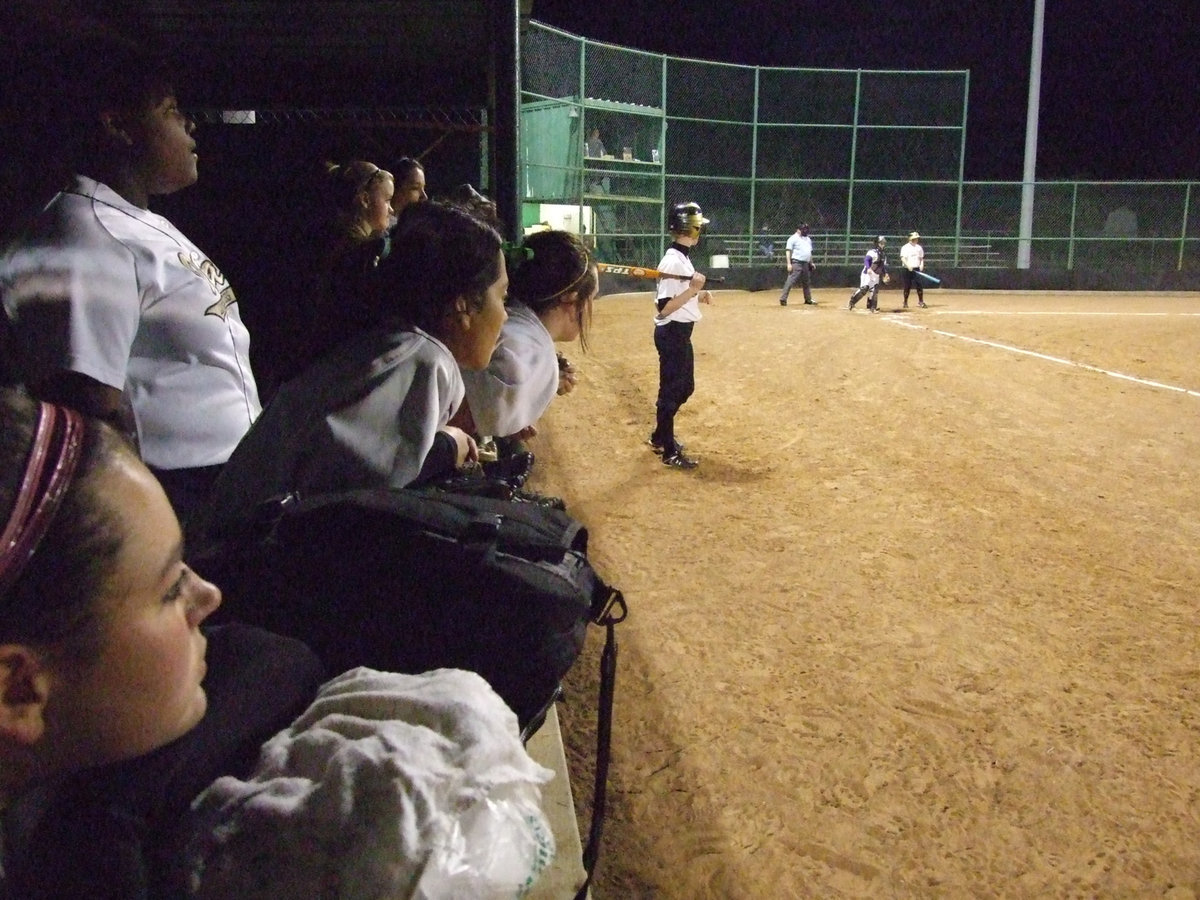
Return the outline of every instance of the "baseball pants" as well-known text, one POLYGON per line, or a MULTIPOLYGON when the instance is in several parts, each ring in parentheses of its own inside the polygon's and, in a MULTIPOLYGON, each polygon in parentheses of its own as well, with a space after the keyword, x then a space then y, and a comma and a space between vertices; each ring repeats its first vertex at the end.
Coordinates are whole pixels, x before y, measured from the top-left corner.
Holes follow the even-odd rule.
POLYGON ((695 323, 671 321, 655 326, 654 341, 659 357, 659 388, 656 406, 656 429, 651 437, 669 453, 676 448, 674 429, 674 418, 677 411, 694 392, 694 354, 691 337, 695 323))

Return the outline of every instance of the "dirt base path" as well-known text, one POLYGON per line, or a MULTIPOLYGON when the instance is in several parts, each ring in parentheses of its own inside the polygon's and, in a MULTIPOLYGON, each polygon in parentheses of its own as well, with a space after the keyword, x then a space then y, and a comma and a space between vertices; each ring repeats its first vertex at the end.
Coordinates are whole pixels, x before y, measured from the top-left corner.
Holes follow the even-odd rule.
MULTIPOLYGON (((848 290, 816 292, 820 306, 779 308, 774 292, 720 292, 695 331, 698 390, 677 418, 677 433, 702 463, 694 472, 669 471, 643 443, 652 426, 657 376, 649 294, 609 296, 597 301, 591 353, 564 347, 583 374, 575 394, 556 400, 531 446, 539 458, 533 488, 560 495, 589 527, 596 566, 627 595, 631 614, 622 626, 610 801, 595 898, 960 897, 1196 897, 1200 885, 1200 295, 927 293, 931 308, 898 312, 899 293, 883 292, 880 315, 844 310, 848 290)), ((593 629, 585 656, 569 677, 562 718, 582 824, 587 825, 599 630, 593 629)))

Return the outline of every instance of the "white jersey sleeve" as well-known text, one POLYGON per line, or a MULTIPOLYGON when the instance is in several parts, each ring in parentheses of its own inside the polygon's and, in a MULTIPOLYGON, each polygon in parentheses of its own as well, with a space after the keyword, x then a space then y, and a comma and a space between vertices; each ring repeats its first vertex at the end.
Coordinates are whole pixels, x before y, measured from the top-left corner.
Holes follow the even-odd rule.
POLYGON ((482 371, 462 371, 467 400, 478 434, 505 437, 516 433, 540 419, 558 392, 559 368, 554 343, 548 331, 532 310, 516 303, 510 309, 488 368, 482 371))
POLYGON ((28 233, 12 246, 0 262, 0 283, 6 312, 13 320, 27 377, 35 383, 61 370, 76 371, 117 390, 125 391, 129 358, 141 317, 141 297, 135 253, 100 225, 85 197, 66 193, 58 195, 28 233))
MULTIPOLYGON (((669 277, 659 277, 657 284, 656 300, 673 298, 688 289, 691 277, 695 274, 695 268, 688 256, 673 247, 668 249, 657 269, 669 277)), ((681 307, 663 319, 656 319, 656 324, 661 325, 671 321, 680 322, 696 322, 702 317, 698 298, 694 296, 681 307)))
POLYGON ((249 358, 250 335, 241 321, 233 288, 214 263, 165 218, 133 205, 103 184, 80 176, 47 206, 30 232, 0 260, 0 285, 29 380, 38 380, 63 370, 78 372, 125 393, 133 412, 143 460, 164 470, 223 464, 262 410, 249 358))

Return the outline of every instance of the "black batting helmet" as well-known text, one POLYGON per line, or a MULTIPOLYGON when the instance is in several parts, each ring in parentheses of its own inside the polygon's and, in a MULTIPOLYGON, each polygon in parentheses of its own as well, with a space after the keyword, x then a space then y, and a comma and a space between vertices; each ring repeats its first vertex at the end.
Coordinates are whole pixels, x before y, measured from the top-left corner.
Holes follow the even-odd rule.
POLYGON ((668 230, 673 233, 688 234, 698 234, 702 226, 710 221, 704 217, 699 203, 691 202, 673 204, 668 219, 668 230))

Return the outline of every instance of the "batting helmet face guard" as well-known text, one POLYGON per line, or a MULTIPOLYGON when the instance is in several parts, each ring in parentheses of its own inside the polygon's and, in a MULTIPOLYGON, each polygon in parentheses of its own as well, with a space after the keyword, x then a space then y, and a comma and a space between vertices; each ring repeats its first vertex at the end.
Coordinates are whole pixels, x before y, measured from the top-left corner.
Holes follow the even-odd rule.
POLYGON ((711 221, 704 217, 700 205, 694 202, 687 202, 672 205, 668 220, 668 229, 673 233, 698 235, 703 225, 711 221))
POLYGON ((881 248, 885 246, 887 242, 885 236, 878 236, 876 239, 876 245, 881 248))

